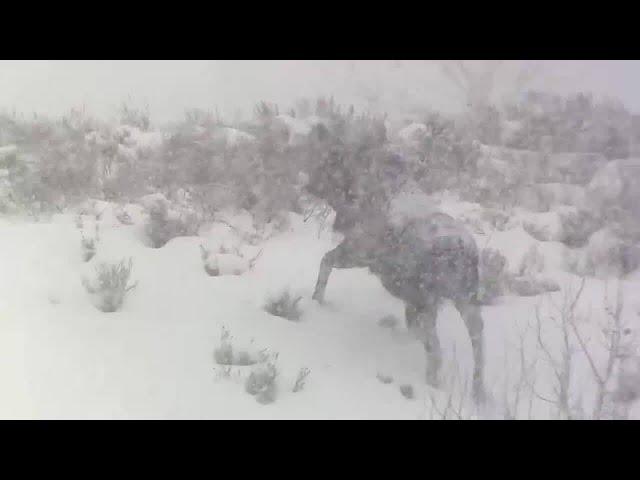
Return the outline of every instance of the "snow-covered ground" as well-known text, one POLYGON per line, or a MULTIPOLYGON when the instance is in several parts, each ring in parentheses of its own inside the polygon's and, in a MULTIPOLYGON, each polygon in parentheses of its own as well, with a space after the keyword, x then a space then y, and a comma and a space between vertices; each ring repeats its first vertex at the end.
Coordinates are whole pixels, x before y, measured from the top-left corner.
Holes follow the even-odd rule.
MULTIPOLYGON (((249 251, 263 250, 253 269, 241 275, 209 277, 203 267, 199 245, 219 243, 224 229, 219 224, 202 231, 200 237, 177 237, 159 249, 148 248, 141 217, 132 214, 134 225, 121 225, 108 210, 102 217, 96 256, 87 263, 82 261, 79 232, 72 214, 55 215, 50 221, 37 223, 0 217, 0 418, 155 418, 280 419, 303 418, 334 419, 425 419, 439 416, 432 402, 458 401, 453 385, 436 392, 425 385, 425 357, 422 345, 405 331, 403 303, 389 295, 366 269, 334 270, 328 286, 325 306, 310 301, 321 257, 340 240, 329 231, 292 214, 291 230, 275 236, 249 251), (233 346, 253 352, 265 349, 277 354, 277 395, 274 403, 262 404, 245 392, 244 381, 252 367, 234 367, 226 378, 212 356, 224 327, 231 333, 233 346), (133 258, 132 280, 138 284, 127 297, 121 311, 105 314, 94 307, 80 280, 92 274, 98 262, 133 258), (302 296, 302 318, 296 322, 265 313, 263 306, 269 296, 286 288, 302 296), (298 371, 306 366, 310 371, 302 391, 292 392, 298 371), (412 384, 414 399, 405 398, 399 387, 412 384), (379 321, 390 314, 398 323, 379 321)), ((550 300, 560 301, 563 291, 544 297, 503 297, 494 305, 484 307, 486 366, 486 384, 492 397, 488 408, 472 413, 470 399, 448 416, 503 418, 505 384, 512 400, 519 377, 520 333, 535 320, 535 305, 547 308, 550 300)), ((449 303, 442 308, 438 327, 445 352, 445 370, 450 380, 458 369, 464 377, 471 371, 471 349, 466 330, 456 310, 449 303)), ((550 418, 553 408, 538 396, 550 396, 553 374, 542 359, 536 366, 536 395, 523 393, 518 417, 550 418)), ((488 245, 506 252, 511 261, 527 252, 522 228, 476 236, 481 247, 488 245)), ((604 281, 589 279, 581 306, 593 319, 603 315, 604 281)), ((640 275, 624 281, 625 301, 624 317, 631 325, 639 323, 640 275)), ((560 271, 559 260, 547 262, 548 273, 564 286, 577 283, 577 278, 560 271)), ((535 356, 535 332, 522 333, 525 350, 535 356)), ((550 321, 544 325, 552 350, 561 340, 550 321)), ((558 244, 546 242, 545 257, 562 257, 558 244)), ((588 385, 587 361, 576 373, 575 382, 588 385)), ((589 388, 582 388, 588 403, 589 388)))

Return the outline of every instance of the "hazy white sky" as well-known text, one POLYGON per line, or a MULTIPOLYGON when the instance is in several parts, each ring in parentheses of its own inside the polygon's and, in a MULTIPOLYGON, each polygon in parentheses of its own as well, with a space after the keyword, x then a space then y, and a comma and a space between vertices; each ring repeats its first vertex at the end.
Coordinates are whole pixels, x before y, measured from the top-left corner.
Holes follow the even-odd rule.
MULTIPOLYGON (((282 107, 290 106, 295 99, 301 97, 333 94, 340 103, 353 102, 360 105, 369 97, 377 95, 388 101, 409 103, 422 102, 443 109, 458 109, 461 97, 437 66, 423 61, 164 61, 128 61, 0 61, 0 107, 58 115, 74 107, 85 105, 89 111, 101 116, 113 115, 120 102, 130 99, 134 105, 149 104, 153 120, 164 121, 180 117, 186 108, 218 109, 228 118, 239 109, 247 114, 258 100, 278 102, 282 107)), ((640 61, 544 61, 544 74, 538 79, 548 87, 563 92, 581 90, 619 97, 632 110, 640 113, 640 61)), ((507 62, 507 68, 517 69, 522 62, 507 62)))

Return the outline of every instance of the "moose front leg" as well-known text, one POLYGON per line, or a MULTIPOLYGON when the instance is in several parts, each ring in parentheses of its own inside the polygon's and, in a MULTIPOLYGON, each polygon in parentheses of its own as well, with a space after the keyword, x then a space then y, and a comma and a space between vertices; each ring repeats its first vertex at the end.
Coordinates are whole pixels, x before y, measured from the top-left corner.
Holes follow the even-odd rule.
POLYGON ((367 262, 363 259, 363 255, 358 253, 358 248, 350 242, 345 241, 335 248, 324 255, 321 262, 318 276, 314 292, 312 298, 320 303, 324 303, 324 297, 327 284, 333 268, 358 268, 367 266, 367 262))
POLYGON ((321 262, 318 276, 314 292, 312 298, 320 303, 324 303, 324 296, 329 277, 334 267, 334 251, 332 250, 324 255, 321 262))

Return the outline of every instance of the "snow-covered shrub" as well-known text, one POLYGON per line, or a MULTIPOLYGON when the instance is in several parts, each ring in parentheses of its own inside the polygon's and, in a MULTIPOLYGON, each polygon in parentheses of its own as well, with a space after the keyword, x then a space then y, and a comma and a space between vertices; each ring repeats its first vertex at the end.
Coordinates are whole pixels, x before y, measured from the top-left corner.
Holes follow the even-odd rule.
POLYGON ((200 245, 201 253, 201 260, 202 258, 204 268, 207 274, 211 276, 220 276, 220 271, 218 265, 210 262, 211 252, 202 245, 200 245))
POLYGON ((483 205, 498 205, 502 207, 514 206, 520 203, 527 204, 537 211, 544 211, 547 206, 544 202, 530 186, 535 182, 535 178, 541 162, 541 154, 534 152, 513 150, 497 147, 481 146, 476 163, 476 173, 469 184, 461 190, 465 196, 471 199, 475 196, 475 201, 483 205))
POLYGON ((65 129, 57 129, 56 135, 45 144, 38 146, 35 155, 35 169, 34 174, 37 179, 38 189, 37 196, 46 201, 58 194, 80 197, 94 195, 98 192, 100 175, 100 153, 98 147, 94 147, 86 143, 83 132, 76 132, 65 129))
POLYGON ((253 269, 257 260, 262 252, 260 252, 252 258, 247 258, 236 248, 229 250, 222 244, 217 253, 213 253, 201 244, 200 246, 202 259, 205 271, 211 276, 232 275, 241 275, 246 272, 253 269))
POLYGON ((274 214, 272 214, 268 217, 263 217, 262 226, 262 235, 268 238, 281 233, 285 232, 291 228, 291 222, 289 213, 284 211, 279 211, 274 214))
POLYGON ((572 184, 584 185, 590 182, 595 173, 602 167, 607 164, 606 158, 602 155, 587 153, 555 153, 550 156, 548 166, 548 175, 545 180, 548 182, 556 182, 572 184))
POLYGON ((383 374, 378 372, 376 375, 377 380, 384 384, 389 384, 393 383, 394 380, 392 376, 383 374))
POLYGON ((120 124, 134 127, 146 132, 151 126, 149 109, 148 106, 141 108, 137 108, 123 103, 120 108, 120 124))
POLYGON ((260 360, 245 350, 235 350, 232 344, 233 337, 231 336, 229 331, 226 327, 222 327, 220 342, 219 346, 214 349, 214 360, 216 364, 226 366, 246 366, 253 365, 259 362, 260 360))
POLYGON ((429 192, 460 186, 475 176, 477 163, 480 153, 479 144, 472 139, 468 132, 454 121, 439 114, 430 114, 425 121, 426 131, 419 148, 420 166, 423 174, 417 173, 416 179, 423 188, 429 192))
POLYGON ((496 298, 503 294, 505 275, 507 264, 506 258, 497 250, 488 248, 483 248, 480 253, 480 259, 479 270, 480 274, 479 301, 484 304, 489 304, 496 298))
POLYGON ((176 237, 196 235, 200 225, 200 221, 196 214, 191 212, 184 213, 177 216, 169 211, 168 202, 163 197, 158 199, 148 207, 148 221, 145 226, 145 230, 153 248, 159 248, 163 246, 170 240, 176 237))
POLYGON ((292 321, 297 321, 302 317, 302 312, 298 305, 303 296, 293 297, 288 290, 286 290, 280 294, 269 299, 264 306, 265 311, 273 315, 285 318, 292 321))
POLYGON ((404 384, 399 387, 400 392, 406 399, 411 400, 415 398, 414 387, 410 384, 404 384))
POLYGON ((292 391, 296 393, 300 391, 304 388, 306 379, 309 374, 310 374, 310 370, 308 368, 304 367, 299 370, 299 371, 294 384, 292 391))
POLYGON ((400 322, 399 321, 397 317, 393 315, 386 315, 381 318, 377 321, 378 326, 382 327, 383 328, 393 329, 397 327, 400 322))
POLYGON ((81 231, 81 245, 82 257, 84 262, 88 262, 95 256, 97 248, 97 244, 100 239, 100 224, 96 222, 100 217, 96 215, 95 231, 95 235, 91 237, 86 237, 83 230, 84 226, 82 216, 78 215, 76 218, 76 225, 81 231))
POLYGON ((83 236, 81 240, 82 255, 83 261, 87 262, 91 260, 95 256, 96 252, 96 238, 86 237, 83 236))
POLYGON ((110 264, 102 263, 96 267, 97 276, 93 284, 83 277, 83 284, 87 291, 97 298, 97 308, 104 312, 114 312, 120 309, 124 301, 126 294, 134 288, 138 284, 129 285, 129 281, 132 268, 132 258, 126 264, 123 259, 117 264, 110 264))
POLYGON ((522 220, 522 228, 535 239, 542 242, 551 241, 561 241, 563 234, 563 229, 561 215, 562 211, 551 211, 544 213, 531 213, 526 215, 522 220))
POLYGON ((16 145, 8 145, 0 148, 0 212, 16 214, 39 212, 47 209, 59 199, 56 195, 46 195, 37 175, 37 167, 34 163, 32 156, 23 154, 16 145))
POLYGON ((539 250, 538 245, 533 244, 522 258, 518 271, 519 276, 534 276, 542 272, 545 266, 545 261, 544 257, 539 250))
POLYGON ((594 259, 587 254, 587 248, 580 250, 571 250, 567 252, 564 263, 564 267, 566 271, 580 277, 590 277, 596 275, 596 269, 594 259))
POLYGON ((541 275, 545 267, 545 259, 539 250, 538 245, 533 244, 528 250, 522 258, 519 267, 515 273, 504 276, 504 289, 521 296, 533 296, 556 291, 560 289, 559 285, 554 281, 541 275))
POLYGON ((576 248, 583 247, 588 241, 590 236, 602 227, 601 222, 593 215, 583 210, 560 213, 562 226, 561 235, 561 242, 571 248, 576 248))
POLYGON ((116 217, 119 222, 124 225, 132 225, 133 221, 131 217, 128 212, 124 209, 119 209, 116 214, 116 217))
POLYGON ((264 363, 256 364, 253 368, 246 381, 245 386, 246 392, 255 397, 258 402, 262 404, 267 404, 272 403, 276 400, 277 390, 277 385, 276 381, 279 372, 276 366, 276 362, 278 355, 276 354, 264 363))
POLYGON ((618 277, 627 275, 640 267, 640 249, 637 244, 625 238, 621 238, 610 228, 604 228, 591 235, 588 244, 581 250, 567 258, 567 270, 580 276, 593 276, 605 278, 609 276, 618 277))

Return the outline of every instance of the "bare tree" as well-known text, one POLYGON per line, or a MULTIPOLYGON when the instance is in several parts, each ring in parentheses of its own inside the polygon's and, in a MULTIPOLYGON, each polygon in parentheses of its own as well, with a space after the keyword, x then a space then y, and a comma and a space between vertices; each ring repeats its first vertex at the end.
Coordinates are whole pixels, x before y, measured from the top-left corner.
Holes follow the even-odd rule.
POLYGON ((439 64, 443 72, 458 88, 464 96, 467 107, 473 111, 486 107, 490 104, 491 96, 495 84, 494 82, 496 74, 503 62, 499 60, 484 61, 480 63, 480 68, 472 68, 462 60, 447 60, 445 61, 440 61, 439 64))
POLYGON ((603 419, 623 419, 628 417, 630 406, 637 397, 635 390, 629 394, 629 390, 620 372, 625 363, 630 364, 637 358, 633 352, 634 343, 630 328, 625 326, 622 320, 624 301, 621 287, 618 286, 615 303, 611 305, 607 293, 605 294, 606 321, 598 326, 598 334, 602 341, 599 349, 579 325, 585 325, 588 318, 577 314, 577 304, 583 294, 585 282, 583 277, 576 292, 569 288, 566 289, 560 305, 554 305, 554 311, 547 316, 560 332, 561 346, 554 351, 542 335, 542 320, 539 307, 536 311, 536 341, 537 351, 552 369, 554 383, 551 395, 543 395, 538 392, 533 381, 527 380, 534 396, 556 407, 559 417, 568 419, 587 418, 596 420, 603 419), (595 384, 595 397, 589 413, 584 412, 582 401, 585 392, 581 389, 577 391, 574 379, 578 357, 586 359, 589 373, 595 384))

